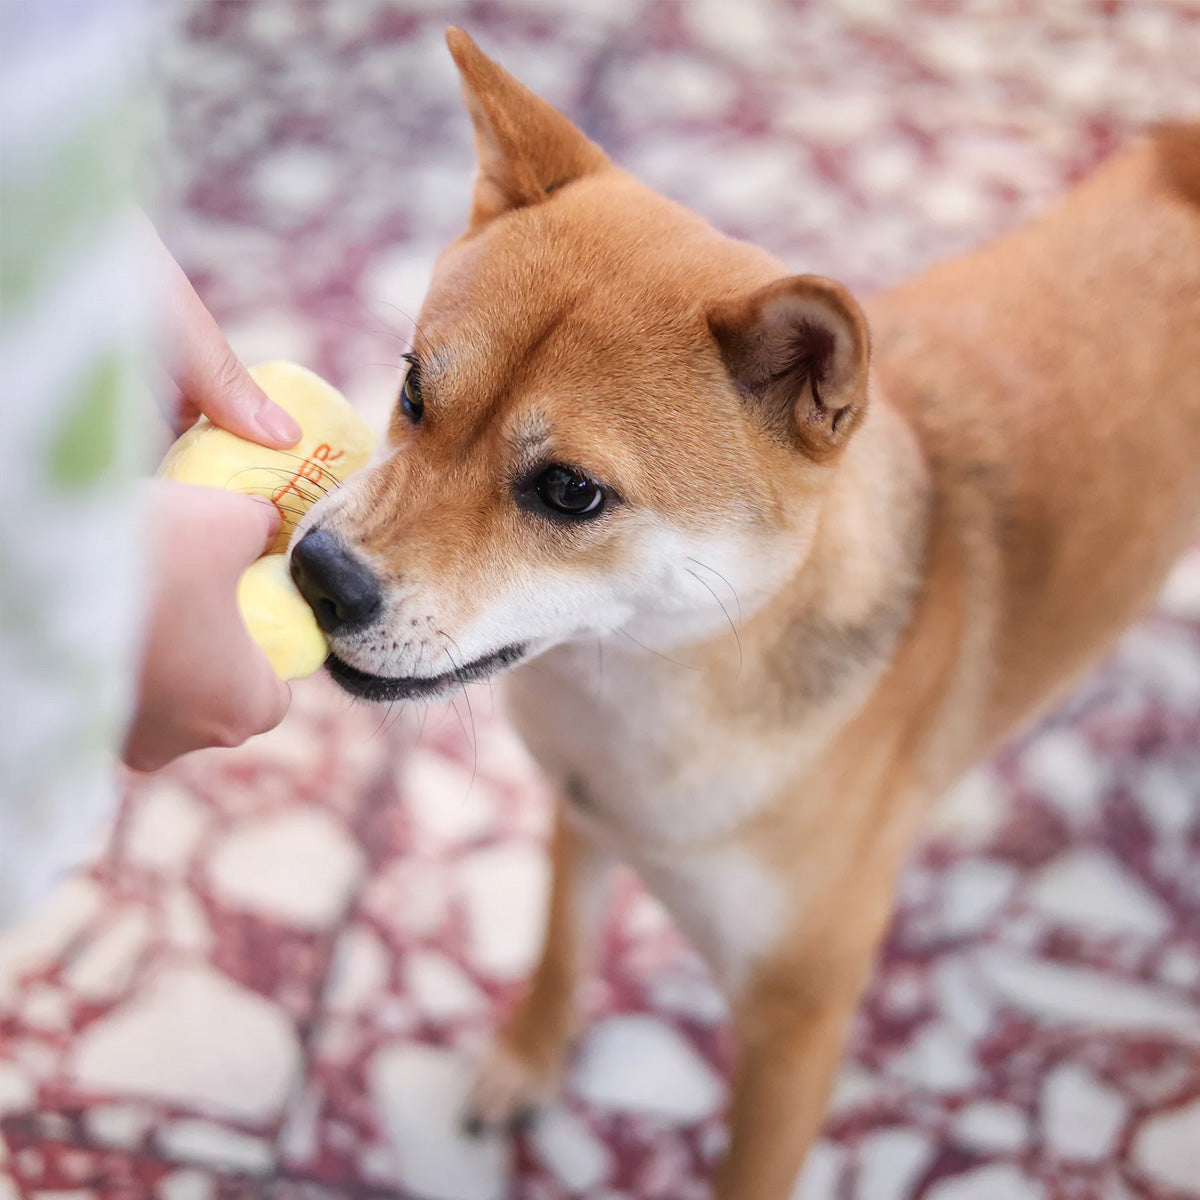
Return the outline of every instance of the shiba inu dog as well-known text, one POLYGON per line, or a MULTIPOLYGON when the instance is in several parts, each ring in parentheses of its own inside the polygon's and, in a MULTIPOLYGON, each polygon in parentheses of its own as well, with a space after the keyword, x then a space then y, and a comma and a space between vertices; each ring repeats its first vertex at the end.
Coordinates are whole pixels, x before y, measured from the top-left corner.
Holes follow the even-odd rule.
POLYGON ((525 997, 504 1025, 474 1087, 472 1119, 482 1126, 507 1124, 552 1090, 567 1051, 573 996, 613 860, 630 862, 706 958, 729 1001, 738 1050, 730 1104, 731 1144, 714 1186, 718 1200, 785 1200, 823 1115, 847 1025, 887 920, 896 875, 927 804, 1017 725, 1075 680, 1150 603, 1168 567, 1195 535, 1200 514, 1200 125, 1165 128, 1108 164, 1041 221, 863 305, 834 281, 789 272, 762 250, 728 238, 620 170, 574 126, 452 30, 448 36, 474 126, 479 163, 469 227, 438 259, 382 461, 315 506, 293 540, 292 570, 331 639, 330 671, 349 691, 369 699, 432 698, 506 670, 512 717, 561 794, 552 846, 554 874, 544 952, 525 997))

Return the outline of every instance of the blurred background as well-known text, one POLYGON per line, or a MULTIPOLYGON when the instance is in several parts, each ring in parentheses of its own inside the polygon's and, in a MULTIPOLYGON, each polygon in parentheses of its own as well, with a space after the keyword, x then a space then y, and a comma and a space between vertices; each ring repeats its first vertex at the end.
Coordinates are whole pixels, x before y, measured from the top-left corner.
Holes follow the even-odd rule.
MULTIPOLYGON (((205 752, 127 788, 117 827, 90 869, 65 883, 33 919, 0 939, 0 1123, 7 1149, 0 1195, 538 1200, 699 1200, 724 1138, 721 1114, 729 1055, 721 1001, 656 904, 625 879, 584 1001, 588 1018, 562 1101, 520 1138, 467 1141, 456 1128, 473 1054, 533 960, 544 901, 546 796, 488 688, 426 713, 367 709, 316 677, 299 685, 285 725, 238 752, 205 752)), ((1200 4, 1155 2, 656 0, 504 0, 411 4, 379 0, 202 0, 172 4, 152 65, 163 113, 156 217, 166 239, 245 361, 290 357, 323 373, 381 426, 435 254, 466 222, 472 141, 442 29, 454 22, 647 182, 803 271, 826 272, 865 294, 1024 220, 1152 120, 1200 113, 1200 4)), ((803 1200, 1191 1200, 1200 1195, 1200 553, 1174 573, 1157 611, 1069 703, 960 787, 941 808, 904 878, 897 917, 856 1025, 828 1125, 796 1195, 803 1200)))

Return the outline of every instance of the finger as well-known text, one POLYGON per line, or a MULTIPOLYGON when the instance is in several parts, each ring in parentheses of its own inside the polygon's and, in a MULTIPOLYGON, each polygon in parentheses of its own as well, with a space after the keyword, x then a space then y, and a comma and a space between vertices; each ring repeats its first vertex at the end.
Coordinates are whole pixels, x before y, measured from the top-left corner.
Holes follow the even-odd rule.
POLYGON ((284 718, 289 710, 292 697, 289 685, 279 679, 263 651, 247 632, 245 666, 242 686, 238 689, 244 706, 240 727, 244 740, 275 728, 284 718))
POLYGON ((170 390, 175 393, 175 403, 170 407, 168 418, 170 424, 177 436, 190 429, 203 414, 195 405, 180 393, 172 381, 170 385, 170 390))
POLYGON ((186 403, 198 410, 219 426, 239 435, 268 446, 283 449, 297 444, 302 432, 297 422, 283 409, 269 400, 234 354, 216 323, 179 269, 175 267, 174 298, 172 302, 177 353, 175 377, 186 403))
POLYGON ((276 677, 272 669, 272 678, 274 683, 272 703, 267 708, 265 714, 268 723, 264 726, 264 731, 274 728, 281 723, 289 711, 292 698, 290 686, 276 677))
POLYGON ((270 447, 283 449, 295 445, 303 434, 300 426, 285 410, 272 402, 253 380, 233 352, 220 329, 176 262, 159 242, 169 326, 174 349, 172 375, 183 396, 184 405, 196 409, 222 428, 270 447))
POLYGON ((263 496, 250 496, 237 493, 224 493, 235 501, 236 507, 230 510, 232 519, 226 522, 228 537, 227 544, 229 559, 240 571, 265 553, 270 548, 283 522, 280 512, 270 500, 263 496))
POLYGON ((130 732, 121 750, 120 757, 125 766, 138 773, 148 774, 159 770, 170 762, 173 755, 161 746, 154 744, 152 739, 145 736, 139 728, 130 732))
POLYGON ((152 502, 166 515, 166 529, 189 530, 193 538, 201 537, 210 563, 231 566, 238 573, 265 552, 278 534, 282 521, 281 513, 267 497, 181 483, 169 480, 155 480, 151 494, 152 502))
POLYGON ((190 748, 195 749, 211 746, 234 748, 276 727, 286 717, 291 701, 290 687, 278 679, 262 650, 248 637, 247 655, 242 668, 235 673, 239 681, 236 686, 234 707, 219 726, 219 732, 200 741, 190 748))
POLYGON ((262 554, 273 542, 282 525, 282 514, 273 502, 265 496, 255 495, 247 497, 256 508, 258 517, 261 523, 261 532, 258 551, 256 557, 262 554))

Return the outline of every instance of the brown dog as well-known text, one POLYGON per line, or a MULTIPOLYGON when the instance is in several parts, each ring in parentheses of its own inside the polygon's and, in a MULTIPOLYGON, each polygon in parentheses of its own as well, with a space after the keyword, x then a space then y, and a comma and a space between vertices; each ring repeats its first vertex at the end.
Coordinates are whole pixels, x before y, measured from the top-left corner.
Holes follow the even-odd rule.
POLYGON ((1195 535, 1200 507, 1200 126, 1164 130, 1105 167, 1041 222, 861 307, 836 283, 787 272, 763 252, 727 238, 618 170, 576 128, 451 31, 480 157, 470 228, 438 260, 385 459, 315 508, 296 537, 292 567, 332 638, 331 672, 351 691, 372 698, 431 697, 538 656, 511 676, 512 711, 530 747, 561 788, 546 947, 527 996, 503 1027, 473 1094, 479 1122, 504 1124, 548 1093, 565 1059, 574 991, 610 861, 631 862, 707 958, 731 1005, 739 1049, 731 1103, 732 1143, 715 1191, 720 1200, 783 1200, 822 1117, 846 1027, 886 922, 896 874, 928 802, 1096 659, 1151 600, 1171 562, 1195 535))

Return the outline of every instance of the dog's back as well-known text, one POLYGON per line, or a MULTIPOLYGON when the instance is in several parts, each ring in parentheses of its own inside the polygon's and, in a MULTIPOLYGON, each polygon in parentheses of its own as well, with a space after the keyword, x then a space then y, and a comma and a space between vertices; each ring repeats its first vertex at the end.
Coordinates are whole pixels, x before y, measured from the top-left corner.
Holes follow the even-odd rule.
POLYGON ((1103 167, 1041 220, 883 296, 869 309, 876 332, 876 363, 885 392, 921 430, 946 519, 958 522, 961 549, 993 647, 981 733, 988 740, 998 737, 1094 660, 1151 600, 1168 568, 1200 527, 1200 124, 1168 126, 1103 167))

